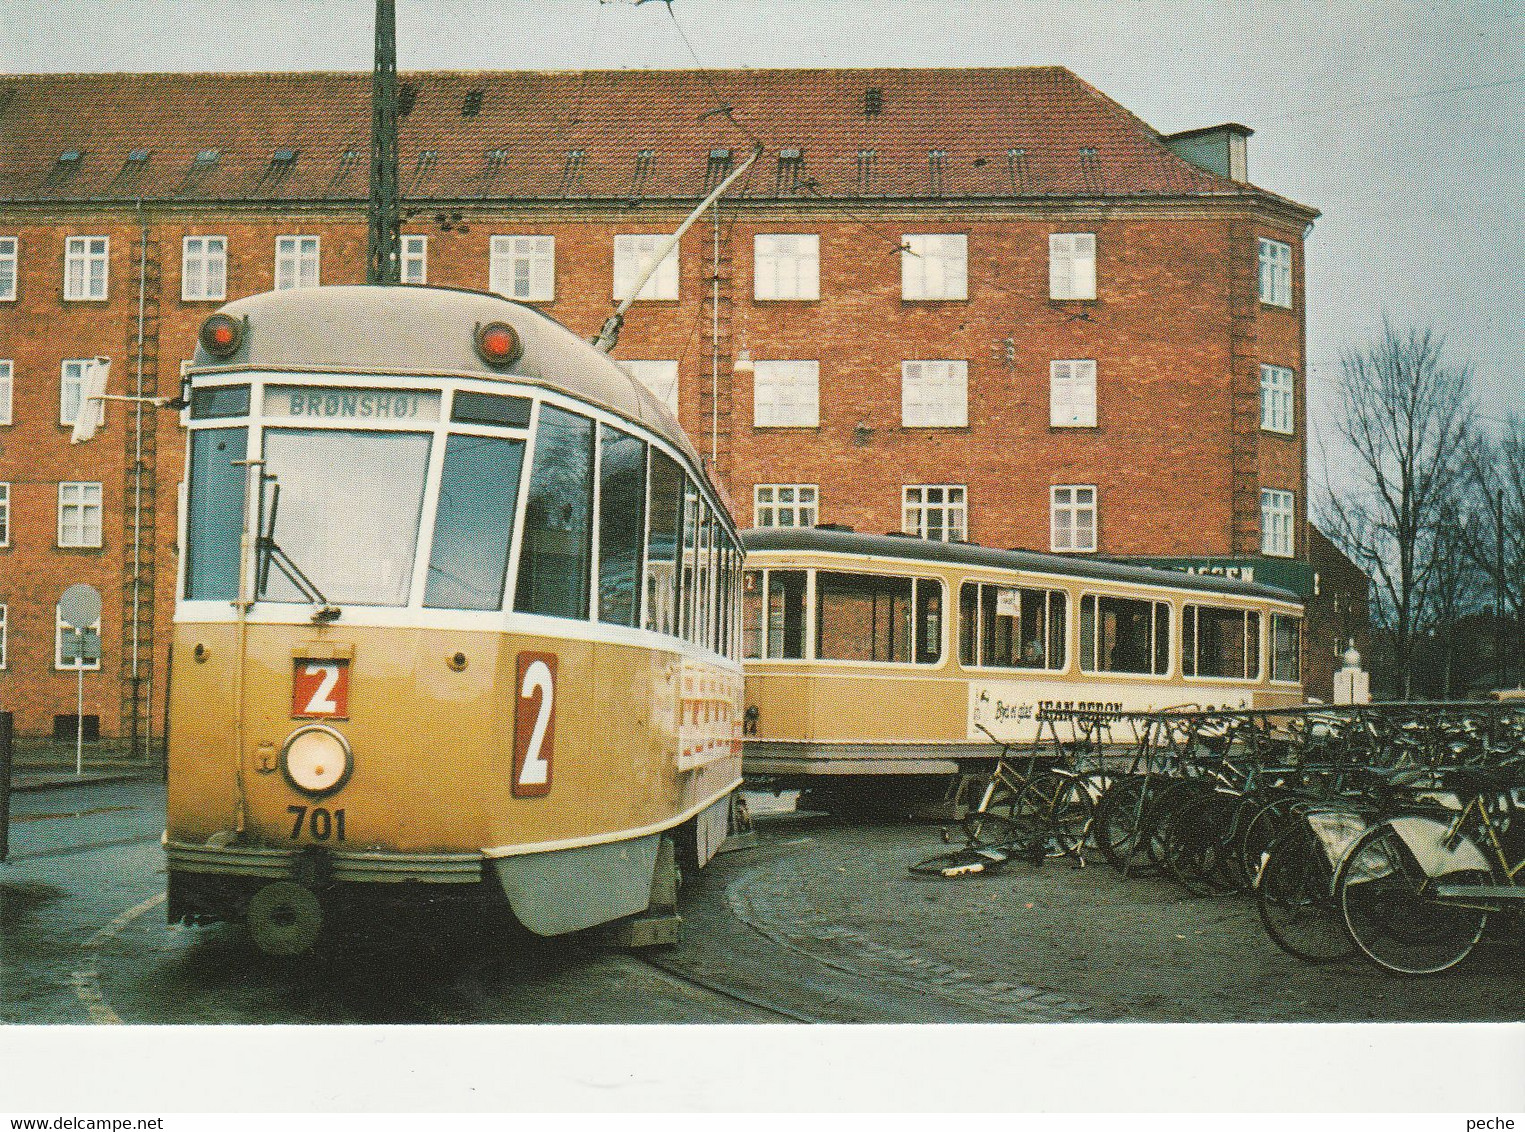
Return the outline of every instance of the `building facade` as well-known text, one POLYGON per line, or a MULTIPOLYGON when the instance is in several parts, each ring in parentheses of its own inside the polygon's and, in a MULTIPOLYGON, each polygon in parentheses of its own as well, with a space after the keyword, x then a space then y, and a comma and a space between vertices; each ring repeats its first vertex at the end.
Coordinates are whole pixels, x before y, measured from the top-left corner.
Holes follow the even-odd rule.
MULTIPOLYGON (((399 101, 404 281, 494 290, 532 304, 589 337, 695 203, 756 151, 756 160, 658 268, 627 317, 615 356, 669 401, 729 495, 741 526, 828 523, 1086 555, 1308 558, 1303 238, 1317 213, 1247 181, 1245 127, 1230 124, 1166 138, 1065 69, 403 74, 399 101)), ((164 693, 184 439, 175 414, 109 401, 103 431, 86 445, 68 444, 84 362, 112 358, 111 394, 172 395, 201 321, 225 300, 273 288, 364 282, 369 140, 368 74, 98 75, 0 77, 0 710, 15 711, 18 734, 72 733, 76 671, 62 651, 56 607, 64 587, 83 580, 102 590, 102 660, 86 676, 85 708, 105 737, 136 741, 155 731, 164 693)))

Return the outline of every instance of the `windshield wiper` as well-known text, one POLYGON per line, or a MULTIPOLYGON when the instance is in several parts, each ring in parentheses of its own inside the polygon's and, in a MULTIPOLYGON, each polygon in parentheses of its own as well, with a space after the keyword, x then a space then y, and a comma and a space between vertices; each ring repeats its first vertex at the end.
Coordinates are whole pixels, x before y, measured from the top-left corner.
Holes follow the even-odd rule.
POLYGON ((312 616, 313 622, 323 624, 337 620, 341 615, 341 609, 333 605, 274 538, 279 503, 280 487, 277 477, 260 467, 260 475, 259 518, 256 523, 260 528, 256 538, 256 598, 263 598, 268 585, 270 566, 274 564, 298 592, 308 601, 317 607, 312 616), (268 518, 264 514, 264 486, 267 481, 273 485, 268 518))

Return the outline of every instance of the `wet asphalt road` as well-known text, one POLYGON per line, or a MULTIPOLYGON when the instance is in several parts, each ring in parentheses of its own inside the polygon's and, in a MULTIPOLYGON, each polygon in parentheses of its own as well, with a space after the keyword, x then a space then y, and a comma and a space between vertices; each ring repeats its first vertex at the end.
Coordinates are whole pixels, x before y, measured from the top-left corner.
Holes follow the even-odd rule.
POLYGON ((1525 951, 1513 943, 1487 942, 1460 971, 1436 980, 1395 980, 1357 962, 1312 968, 1285 956, 1267 942, 1249 901, 1184 898, 1163 880, 1123 879, 1103 866, 1013 865, 999 875, 950 880, 911 877, 904 865, 938 849, 937 827, 904 823, 849 825, 798 814, 760 819, 758 847, 724 855, 682 891, 683 943, 650 955, 605 950, 588 938, 540 940, 479 909, 437 905, 388 913, 337 934, 319 954, 294 963, 261 957, 238 926, 170 927, 163 922, 162 784, 142 780, 15 795, 9 863, 0 867, 0 1021, 46 1023, 660 1023, 1450 1020, 1518 1020, 1525 951))

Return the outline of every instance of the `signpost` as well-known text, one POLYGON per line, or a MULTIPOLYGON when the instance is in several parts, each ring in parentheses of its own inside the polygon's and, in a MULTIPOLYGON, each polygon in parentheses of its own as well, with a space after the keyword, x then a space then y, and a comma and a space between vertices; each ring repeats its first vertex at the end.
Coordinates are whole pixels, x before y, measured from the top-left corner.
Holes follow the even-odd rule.
POLYGON ((71 631, 65 637, 63 648, 64 659, 75 661, 78 677, 77 686, 76 739, 76 776, 82 776, 83 712, 83 674, 86 663, 100 660, 100 633, 93 628, 100 619, 102 604, 101 594, 93 587, 86 584, 75 584, 66 589, 59 602, 59 614, 71 631))

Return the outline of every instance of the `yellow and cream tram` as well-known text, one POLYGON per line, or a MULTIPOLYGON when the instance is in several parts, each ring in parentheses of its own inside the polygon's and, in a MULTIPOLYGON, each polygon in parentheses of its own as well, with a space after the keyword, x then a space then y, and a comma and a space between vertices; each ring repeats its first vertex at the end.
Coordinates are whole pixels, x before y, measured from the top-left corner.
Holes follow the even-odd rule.
POLYGON ((728 513, 671 413, 605 355, 538 311, 487 294, 426 287, 328 287, 267 293, 229 304, 205 323, 185 387, 189 455, 181 511, 179 593, 175 618, 166 842, 170 920, 246 919, 263 949, 293 954, 310 946, 331 900, 358 892, 501 891, 519 922, 543 936, 579 930, 647 910, 665 837, 692 866, 705 863, 725 836, 730 793, 740 784, 740 543, 728 513))
POLYGON ((742 613, 747 703, 744 769, 748 777, 781 788, 807 787, 822 800, 904 776, 941 779, 986 763, 998 753, 988 736, 1019 743, 1035 738, 1038 711, 1046 707, 1109 712, 1147 710, 1183 705, 1261 708, 1301 703, 1301 604, 1292 593, 1266 585, 1070 556, 817 528, 748 530, 742 613))

